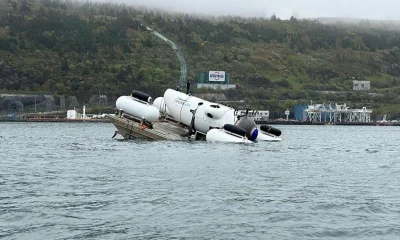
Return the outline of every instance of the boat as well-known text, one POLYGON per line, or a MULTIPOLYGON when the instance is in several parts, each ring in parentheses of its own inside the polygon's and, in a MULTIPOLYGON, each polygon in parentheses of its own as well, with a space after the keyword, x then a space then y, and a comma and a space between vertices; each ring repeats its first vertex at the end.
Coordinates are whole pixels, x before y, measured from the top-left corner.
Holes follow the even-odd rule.
POLYGON ((237 142, 250 143, 258 141, 277 141, 282 140, 277 137, 273 137, 278 131, 267 131, 259 130, 253 120, 247 116, 235 116, 235 109, 221 104, 208 101, 197 97, 190 94, 189 88, 186 93, 171 89, 167 89, 162 97, 158 97, 153 101, 151 96, 145 93, 138 91, 134 91, 128 96, 122 96, 117 99, 116 103, 117 113, 108 117, 117 129, 113 137, 118 134, 127 139, 170 140, 199 140, 217 142, 237 142))

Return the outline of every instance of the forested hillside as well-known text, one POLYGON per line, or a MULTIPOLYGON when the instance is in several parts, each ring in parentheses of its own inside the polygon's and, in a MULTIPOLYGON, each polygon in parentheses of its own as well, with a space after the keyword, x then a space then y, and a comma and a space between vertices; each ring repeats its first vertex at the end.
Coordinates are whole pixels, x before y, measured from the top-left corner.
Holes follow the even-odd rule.
POLYGON ((355 107, 363 105, 377 109, 376 113, 399 114, 400 72, 400 32, 382 28, 375 28, 366 24, 362 26, 344 26, 323 24, 317 21, 292 19, 284 21, 274 17, 270 19, 249 19, 230 17, 216 19, 195 16, 172 14, 137 9, 133 7, 91 2, 81 3, 66 1, 36 0, 0 0, 0 92, 47 92, 59 95, 76 95, 81 102, 88 100, 92 94, 104 93, 113 98, 137 89, 160 96, 166 87, 174 87, 181 73, 178 60, 170 46, 139 26, 141 22, 152 27, 177 43, 184 53, 188 68, 188 80, 195 82, 198 73, 213 70, 228 71, 238 90, 226 92, 230 99, 245 98, 246 102, 257 108, 267 108, 279 111, 300 102, 349 102, 355 107), (352 92, 352 79, 370 80, 373 94, 352 92))

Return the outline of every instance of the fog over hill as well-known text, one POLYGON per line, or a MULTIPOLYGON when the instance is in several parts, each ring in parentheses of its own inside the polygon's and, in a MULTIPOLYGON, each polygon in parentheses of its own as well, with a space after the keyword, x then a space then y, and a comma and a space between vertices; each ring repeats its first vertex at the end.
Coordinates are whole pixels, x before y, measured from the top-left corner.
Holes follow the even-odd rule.
POLYGON ((394 0, 337 0, 335 1, 329 0, 249 0, 245 1, 237 0, 178 0, 171 1, 159 0, 113 0, 110 2, 119 3, 124 3, 130 5, 140 5, 162 9, 169 11, 193 13, 219 16, 224 15, 236 15, 246 17, 269 17, 274 14, 281 19, 288 19, 292 16, 299 18, 349 18, 364 19, 387 20, 400 20, 398 13, 398 9, 400 9, 400 1, 394 0))

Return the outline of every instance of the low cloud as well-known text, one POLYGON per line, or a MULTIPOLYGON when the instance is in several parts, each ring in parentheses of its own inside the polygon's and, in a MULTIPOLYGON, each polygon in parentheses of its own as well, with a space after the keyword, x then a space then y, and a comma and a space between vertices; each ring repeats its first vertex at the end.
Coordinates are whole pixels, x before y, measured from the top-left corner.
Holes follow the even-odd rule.
POLYGON ((160 0, 113 0, 113 2, 122 3, 129 5, 138 5, 163 9, 167 11, 171 11, 189 13, 194 13, 219 16, 224 15, 235 15, 247 17, 269 17, 274 14, 281 19, 287 19, 293 16, 300 18, 335 17, 346 18, 356 18, 386 20, 400 20, 398 9, 400 9, 400 1, 394 0, 338 0, 334 1, 330 0, 245 0, 247 1, 239 0, 176 0, 172 1, 160 0))

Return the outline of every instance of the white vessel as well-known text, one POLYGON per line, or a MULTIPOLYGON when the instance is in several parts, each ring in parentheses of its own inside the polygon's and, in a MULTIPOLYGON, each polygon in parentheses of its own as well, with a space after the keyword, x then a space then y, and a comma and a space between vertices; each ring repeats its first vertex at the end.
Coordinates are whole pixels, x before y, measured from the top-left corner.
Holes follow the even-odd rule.
POLYGON ((205 134, 212 128, 222 128, 226 124, 234 124, 235 120, 234 109, 220 104, 210 102, 203 99, 170 89, 167 89, 164 95, 164 101, 168 110, 175 120, 189 126, 191 125, 193 116, 194 116, 194 126, 195 130, 201 132, 205 134))
POLYGON ((132 92, 131 96, 121 96, 116 103, 118 115, 109 117, 122 135, 126 138, 162 139, 181 140, 187 139, 192 140, 204 140, 216 142, 233 142, 250 143, 258 141, 282 141, 280 130, 267 126, 261 126, 258 128, 254 121, 246 115, 240 116, 235 116, 235 109, 171 89, 167 89, 162 97, 158 97, 152 103, 152 98, 148 95, 144 93, 136 91, 132 92))

